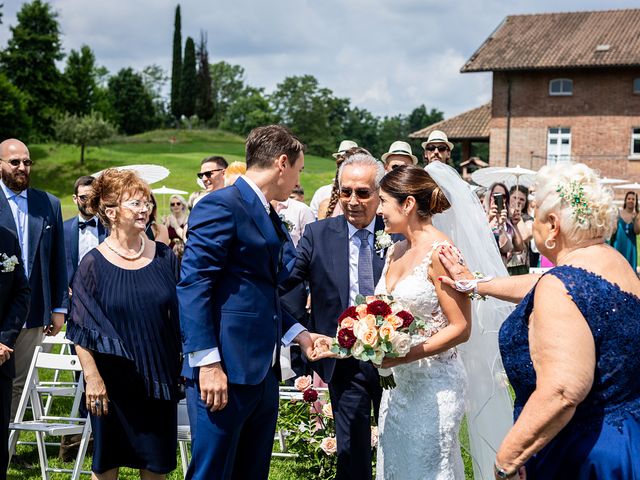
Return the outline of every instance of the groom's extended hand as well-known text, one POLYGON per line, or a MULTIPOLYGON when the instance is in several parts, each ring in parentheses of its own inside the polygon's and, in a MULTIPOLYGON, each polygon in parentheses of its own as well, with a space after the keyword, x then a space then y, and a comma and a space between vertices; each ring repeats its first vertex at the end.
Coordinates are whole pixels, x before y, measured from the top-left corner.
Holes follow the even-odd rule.
POLYGON ((212 412, 222 410, 227 405, 228 399, 228 392, 227 377, 222 367, 220 361, 209 365, 200 367, 199 377, 200 395, 202 400, 212 412))
POLYGON ((315 361, 321 358, 325 358, 318 349, 318 345, 323 344, 328 340, 330 342, 329 337, 315 333, 311 333, 305 330, 296 336, 294 340, 300 347, 306 358, 311 361, 315 361))

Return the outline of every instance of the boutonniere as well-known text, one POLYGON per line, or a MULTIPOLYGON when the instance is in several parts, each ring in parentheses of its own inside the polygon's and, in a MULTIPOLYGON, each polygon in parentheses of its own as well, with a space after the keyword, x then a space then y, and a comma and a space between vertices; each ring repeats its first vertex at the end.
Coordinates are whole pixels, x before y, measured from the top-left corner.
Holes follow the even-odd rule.
POLYGON ((279 216, 282 222, 285 226, 288 232, 292 232, 294 228, 294 224, 292 222, 285 218, 286 217, 282 214, 279 214, 279 216))
POLYGON ((18 258, 14 255, 9 257, 4 253, 0 253, 0 272, 5 273, 13 272, 15 270, 15 266, 19 263, 18 258))
POLYGON ((393 242, 391 237, 388 233, 383 230, 379 230, 375 232, 375 244, 376 252, 381 256, 383 256, 384 251, 391 246, 393 242))

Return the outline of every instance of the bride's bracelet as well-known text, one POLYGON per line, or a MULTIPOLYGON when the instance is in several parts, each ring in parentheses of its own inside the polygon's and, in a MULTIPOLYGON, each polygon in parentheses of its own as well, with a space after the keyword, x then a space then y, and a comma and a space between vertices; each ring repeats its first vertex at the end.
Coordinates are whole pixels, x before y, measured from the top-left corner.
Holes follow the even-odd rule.
POLYGON ((485 282, 492 280, 494 276, 486 276, 480 272, 473 272, 474 279, 465 280, 461 280, 455 281, 454 286, 457 291, 464 293, 468 293, 469 298, 473 300, 486 300, 487 296, 478 294, 477 290, 478 286, 478 283, 485 282))

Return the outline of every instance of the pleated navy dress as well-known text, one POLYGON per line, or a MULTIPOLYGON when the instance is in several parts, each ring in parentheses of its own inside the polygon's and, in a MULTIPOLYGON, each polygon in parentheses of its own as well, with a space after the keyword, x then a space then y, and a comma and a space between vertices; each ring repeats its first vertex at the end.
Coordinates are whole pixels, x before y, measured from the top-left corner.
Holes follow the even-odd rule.
POLYGON ((109 400, 109 413, 105 416, 90 416, 94 435, 93 471, 99 474, 120 466, 147 470, 161 474, 170 472, 176 468, 178 383, 181 366, 181 352, 176 287, 178 276, 178 263, 174 254, 166 245, 156 242, 156 253, 150 264, 135 270, 123 269, 111 263, 95 248, 82 259, 74 278, 72 288, 73 292, 66 336, 75 344, 92 351, 97 368, 105 383, 109 400))

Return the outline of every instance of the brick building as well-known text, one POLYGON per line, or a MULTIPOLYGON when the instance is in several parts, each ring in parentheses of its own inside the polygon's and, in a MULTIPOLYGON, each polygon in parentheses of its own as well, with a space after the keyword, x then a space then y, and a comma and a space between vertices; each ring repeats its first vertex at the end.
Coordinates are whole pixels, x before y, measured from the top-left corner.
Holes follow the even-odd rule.
POLYGON ((543 165, 569 160, 588 164, 606 176, 640 182, 640 9, 508 16, 472 56, 461 69, 462 73, 491 71, 493 75, 492 102, 411 134, 415 138, 426 138, 431 130, 438 128, 447 132, 446 125, 467 125, 470 117, 476 119, 471 130, 458 129, 453 137, 464 145, 480 131, 488 131, 490 166, 518 165, 536 170, 543 165), (488 108, 491 115, 485 115, 486 126, 479 124, 478 110, 488 108))

